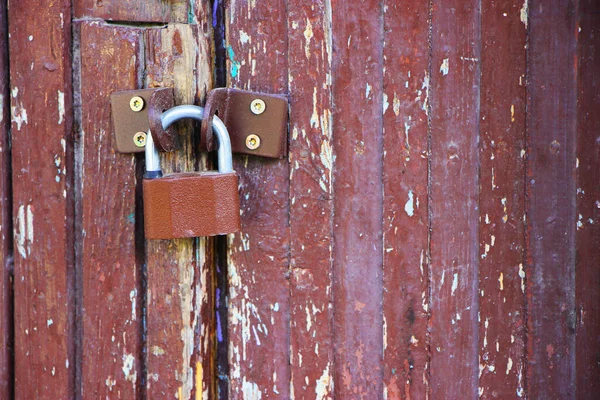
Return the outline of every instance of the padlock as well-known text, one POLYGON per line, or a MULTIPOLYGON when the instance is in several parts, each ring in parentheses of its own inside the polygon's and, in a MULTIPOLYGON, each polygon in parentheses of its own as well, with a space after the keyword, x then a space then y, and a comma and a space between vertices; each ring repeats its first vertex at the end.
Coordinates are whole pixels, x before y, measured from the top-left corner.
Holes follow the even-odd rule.
MULTIPOLYGON (((158 153, 150 131, 148 135, 145 152, 146 168, 143 183, 143 200, 145 233, 146 239, 165 239, 223 235, 240 231, 240 205, 238 187, 238 178, 232 166, 232 157, 230 139, 226 128, 222 121, 214 119, 213 126, 219 144, 218 153, 218 171, 209 171, 167 174, 163 176, 158 153)), ((202 119, 202 108, 197 106, 178 106, 163 113, 161 120, 165 129, 177 120, 184 118, 202 119)))

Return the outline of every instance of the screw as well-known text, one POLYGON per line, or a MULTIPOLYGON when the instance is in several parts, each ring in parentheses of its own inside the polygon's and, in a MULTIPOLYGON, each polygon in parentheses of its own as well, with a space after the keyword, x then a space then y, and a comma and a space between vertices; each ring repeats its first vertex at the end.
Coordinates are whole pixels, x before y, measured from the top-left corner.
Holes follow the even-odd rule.
POLYGON ((146 145, 147 139, 147 134, 143 132, 138 132, 134 135, 133 139, 134 143, 137 147, 143 147, 146 145))
POLYGON ((252 112, 256 115, 259 115, 265 112, 266 106, 264 101, 260 99, 254 99, 252 102, 250 107, 252 112))
POLYGON ((246 137, 245 143, 247 148, 251 150, 254 150, 260 147, 261 141, 259 136, 255 134, 251 134, 246 137))
POLYGON ((143 109, 144 105, 144 101, 141 97, 137 96, 133 97, 132 97, 130 101, 130 107, 132 111, 137 112, 141 111, 143 109))

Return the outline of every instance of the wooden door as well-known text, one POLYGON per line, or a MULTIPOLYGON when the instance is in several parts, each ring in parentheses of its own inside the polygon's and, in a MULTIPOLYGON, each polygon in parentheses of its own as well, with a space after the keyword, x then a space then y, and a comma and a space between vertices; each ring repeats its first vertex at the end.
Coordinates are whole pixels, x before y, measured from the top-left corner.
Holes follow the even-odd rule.
MULTIPOLYGON (((600 397, 600 68, 600 6, 596 0, 419 1, 181 0, 10 0, 0 4, 0 252, 2 271, 0 275, 0 398, 5 399, 407 399, 520 398, 543 399, 594 399, 600 397), (202 104, 208 91, 220 85, 289 96, 289 155, 281 161, 235 155, 234 164, 240 178, 242 232, 226 237, 162 241, 144 241, 141 189, 143 158, 114 152, 109 100, 112 91, 174 86, 177 104, 202 104)), ((180 125, 186 141, 182 151, 162 156, 165 171, 184 171, 211 166, 212 157, 198 152, 195 126, 180 125)))

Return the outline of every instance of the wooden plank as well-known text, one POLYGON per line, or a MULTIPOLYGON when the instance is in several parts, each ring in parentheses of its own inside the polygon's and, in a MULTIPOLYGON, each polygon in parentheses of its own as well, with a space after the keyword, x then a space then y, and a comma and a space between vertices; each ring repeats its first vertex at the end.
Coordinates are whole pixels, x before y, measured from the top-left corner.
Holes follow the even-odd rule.
POLYGON ((477 394, 478 356, 477 332, 478 234, 478 150, 480 59, 479 3, 474 1, 447 0, 434 2, 432 9, 431 126, 430 197, 431 255, 431 319, 430 323, 431 339, 431 398, 475 398, 477 394))
POLYGON ((429 6, 428 2, 398 1, 389 0, 384 2, 384 40, 383 135, 384 145, 383 188, 384 193, 383 236, 384 255, 383 272, 384 359, 383 363, 384 385, 384 398, 391 399, 411 398, 416 399, 426 398, 428 391, 428 334, 427 330, 429 306, 428 183, 428 114, 429 78, 429 6))
POLYGON ((528 353, 528 395, 532 398, 571 398, 575 392, 575 253, 576 201, 576 76, 577 60, 576 55, 577 9, 571 1, 558 0, 548 1, 530 0, 529 8, 530 37, 528 47, 528 68, 527 179, 526 185, 527 241, 528 353))
POLYGON ((72 99, 71 76, 71 50, 70 1, 56 1, 39 8, 37 1, 9 1, 10 64, 12 127, 13 212, 15 256, 14 297, 19 309, 15 316, 15 399, 41 398, 50 393, 56 398, 70 398, 74 396, 73 295, 73 247, 71 237, 73 215, 72 188, 73 176, 71 142, 72 116, 70 112, 72 99))
MULTIPOLYGON (((289 285, 289 169, 287 160, 268 160, 249 157, 234 157, 234 166, 240 178, 242 232, 229 237, 228 275, 229 279, 229 353, 230 375, 229 398, 290 398, 289 285)), ((231 2, 226 14, 229 86, 280 94, 286 93, 288 85, 287 52, 287 26, 286 3, 282 0, 270 0, 259 2, 231 2)))
POLYGON ((73 0, 74 16, 77 18, 97 18, 107 20, 122 21, 133 22, 131 21, 146 22, 188 22, 189 14, 193 3, 188 0, 171 0, 167 1, 161 0, 73 0))
POLYGON ((579 12, 578 55, 579 60, 578 65, 577 158, 578 162, 577 177, 576 283, 576 302, 578 323, 576 341, 577 399, 592 399, 600 394, 600 300, 600 141, 598 133, 600 129, 600 78, 598 74, 600 68, 600 26, 598 22, 599 4, 593 0, 581 0, 579 12))
POLYGON ((10 117, 10 105, 8 43, 7 14, 6 3, 2 2, 0 6, 0 269, 0 382, 0 398, 8 399, 13 397, 13 309, 12 305, 13 247, 12 204, 11 181, 11 151, 9 141, 10 117))
POLYGON ((118 396, 133 399, 140 395, 143 378, 141 366, 142 350, 142 331, 141 260, 136 258, 136 170, 135 159, 132 155, 115 153, 111 123, 109 95, 114 91, 137 88, 140 84, 141 31, 136 28, 111 26, 98 22, 83 22, 78 25, 80 54, 77 73, 80 77, 81 127, 77 140, 77 158, 80 224, 81 248, 78 258, 81 265, 82 342, 81 391, 84 398, 105 398, 118 396))
POLYGON ((482 24, 480 128, 479 209, 479 352, 479 397, 484 398, 511 398, 525 396, 525 336, 524 225, 525 124, 526 110, 526 48, 527 20, 522 16, 523 0, 514 0, 505 2, 482 2, 482 24))
POLYGON ((334 182, 334 241, 333 245, 335 357, 334 383, 337 398, 378 398, 383 394, 382 369, 383 333, 382 304, 382 196, 382 109, 383 75, 381 67, 383 60, 382 6, 379 1, 358 2, 331 1, 333 18, 332 26, 335 55, 333 62, 333 90, 335 109, 333 113, 333 152, 335 161, 334 182))
MULTIPOLYGON (((152 398, 176 398, 181 399, 200 398, 211 399, 216 398, 214 355, 215 347, 213 249, 214 242, 205 238, 155 241, 147 241, 147 271, 148 293, 147 320, 148 396, 152 398)), ((201 103, 206 92, 212 86, 211 49, 206 36, 198 33, 198 27, 192 25, 170 24, 164 29, 150 29, 145 34, 146 80, 147 87, 171 87, 175 89, 176 104, 188 104, 201 103)), ((179 171, 193 171, 195 167, 193 124, 188 121, 182 134, 184 145, 181 151, 162 154, 162 167, 164 173, 179 171)), ((199 162, 206 168, 206 157, 199 162)))
POLYGON ((313 398, 322 399, 333 398, 333 335, 332 326, 333 310, 330 306, 332 299, 332 218, 333 212, 332 189, 332 175, 333 161, 331 147, 332 133, 331 117, 331 61, 333 56, 331 38, 331 8, 327 1, 309 2, 299 1, 288 2, 288 36, 291 43, 303 43, 303 45, 290 46, 288 56, 289 63, 290 121, 291 140, 289 158, 292 170, 290 174, 290 229, 292 240, 290 244, 291 266, 291 322, 291 390, 296 398, 313 398))

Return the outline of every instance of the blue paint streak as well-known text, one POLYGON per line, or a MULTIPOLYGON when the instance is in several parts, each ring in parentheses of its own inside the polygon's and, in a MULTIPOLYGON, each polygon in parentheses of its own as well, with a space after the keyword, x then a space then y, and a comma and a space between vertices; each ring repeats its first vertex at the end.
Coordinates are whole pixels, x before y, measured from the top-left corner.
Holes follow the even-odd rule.
POLYGON ((228 58, 230 59, 231 63, 231 77, 233 78, 237 77, 239 70, 241 64, 239 62, 235 61, 235 54, 231 46, 229 45, 227 46, 228 58))
POLYGON ((219 2, 219 0, 215 0, 213 6, 212 25, 214 29, 217 25, 217 13, 219 2))

